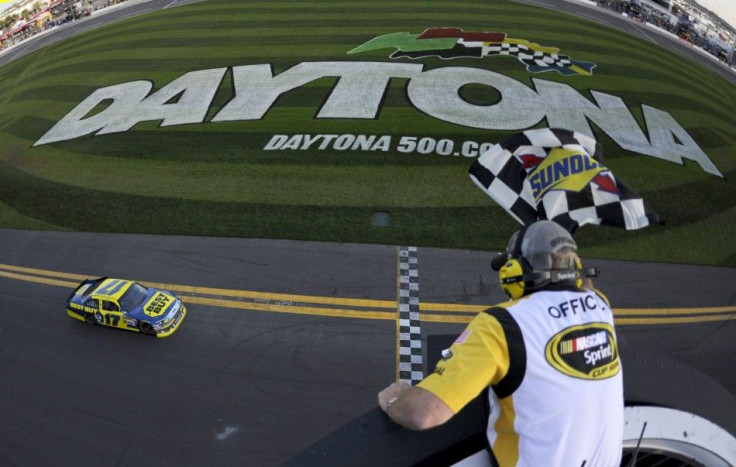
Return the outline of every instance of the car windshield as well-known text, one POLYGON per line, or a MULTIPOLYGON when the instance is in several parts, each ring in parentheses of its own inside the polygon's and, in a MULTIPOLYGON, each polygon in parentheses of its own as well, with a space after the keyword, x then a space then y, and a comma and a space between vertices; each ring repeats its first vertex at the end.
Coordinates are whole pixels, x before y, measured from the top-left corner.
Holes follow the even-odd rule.
POLYGON ((145 287, 135 282, 125 293, 122 297, 120 301, 121 307, 123 311, 129 311, 135 308, 143 302, 146 297, 148 293, 148 289, 145 287))

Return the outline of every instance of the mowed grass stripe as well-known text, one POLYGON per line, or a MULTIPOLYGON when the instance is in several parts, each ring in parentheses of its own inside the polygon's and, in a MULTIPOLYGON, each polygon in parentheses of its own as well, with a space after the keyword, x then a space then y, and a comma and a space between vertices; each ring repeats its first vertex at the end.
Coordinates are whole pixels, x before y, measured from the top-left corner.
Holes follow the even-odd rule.
MULTIPOLYGON (((403 8, 404 3, 382 9, 371 7, 365 8, 367 17, 355 14, 357 7, 343 2, 336 2, 321 10, 317 10, 309 17, 312 8, 301 11, 294 11, 291 7, 278 15, 270 14, 260 15, 249 7, 242 10, 223 12, 214 8, 179 8, 164 16, 160 14, 153 14, 136 21, 129 21, 121 24, 130 25, 126 27, 115 25, 118 30, 113 34, 108 33, 109 37, 120 36, 119 31, 125 36, 135 35, 139 31, 149 32, 154 31, 165 34, 167 30, 173 29, 179 32, 183 29, 196 35, 200 31, 214 26, 218 30, 227 29, 230 23, 234 29, 245 31, 260 31, 266 29, 264 25, 278 24, 281 17, 293 22, 295 18, 310 23, 310 28, 315 27, 314 19, 329 20, 331 15, 335 15, 334 23, 339 26, 345 25, 344 14, 334 12, 342 7, 354 17, 356 25, 364 26, 373 17, 378 17, 375 21, 377 26, 390 22, 394 15, 406 24, 416 24, 416 19, 447 20, 477 21, 478 11, 482 9, 480 4, 470 5, 471 11, 465 11, 454 5, 447 10, 456 13, 458 17, 448 16, 447 12, 430 12, 427 17, 419 16, 416 6, 424 6, 420 3, 413 7, 403 8), (179 23, 181 18, 189 18, 189 22, 179 23), (411 20, 406 19, 407 15, 411 15, 411 20)), ((489 13, 493 23, 508 22, 512 24, 527 25, 529 21, 517 19, 523 15, 523 6, 515 5, 504 8, 493 7, 489 13)), ((545 25, 550 28, 555 25, 555 21, 546 20, 545 25)), ((565 20, 561 24, 566 25, 571 21, 565 20)), ((533 8, 528 11, 545 11, 533 8)), ((579 19, 575 22, 585 23, 579 19)))
MULTIPOLYGON (((359 167, 356 157, 349 165, 339 166, 339 158, 311 159, 311 164, 295 166, 287 157, 280 157, 268 163, 255 159, 256 164, 217 162, 207 161, 207 154, 202 154, 203 161, 182 166, 174 153, 169 161, 148 161, 145 165, 147 170, 141 171, 142 161, 132 158, 114 160, 80 156, 69 156, 61 159, 62 153, 25 159, 22 167, 24 171, 59 182, 79 187, 134 194, 147 186, 154 186, 161 173, 168 173, 168 183, 156 191, 159 196, 178 196, 185 199, 202 199, 247 202, 271 202, 275 204, 290 204, 291 192, 303 193, 296 204, 356 205, 354 199, 365 199, 384 206, 393 206, 404 202, 406 207, 427 206, 461 206, 469 204, 470 197, 475 198, 473 192, 455 191, 453 187, 462 185, 465 180, 464 171, 456 171, 450 178, 441 167, 412 165, 402 167, 394 163, 393 178, 381 179, 380 163, 359 167), (114 171, 119 182, 113 187, 106 186, 106 181, 97 175, 106 169, 114 171), (331 200, 330 193, 319 191, 319 184, 331 185, 331 192, 343 195, 331 200), (201 185, 191 187, 187 175, 196 174, 201 185), (411 184, 396 184, 395 180, 411 176, 416 181, 411 184), (273 185, 273 180, 283 180, 279 186, 273 185)), ((705 214, 698 206, 698 196, 717 197, 721 189, 720 184, 707 181, 689 182, 684 180, 676 185, 665 186, 643 192, 653 203, 671 196, 676 192, 691 200, 678 206, 680 217, 688 221, 702 218, 705 214)), ((711 205, 711 212, 727 211, 731 206, 730 198, 724 197, 720 203, 711 205)), ((384 156, 383 163, 390 163, 395 156, 384 156)), ((243 151, 243 160, 248 160, 248 153, 243 151)), ((448 158, 435 160, 453 161, 457 159, 448 158)), ((670 215, 669 211, 662 211, 662 215, 670 215)))
MULTIPOLYGON (((364 41, 381 34, 399 32, 418 34, 425 29, 422 22, 412 19, 410 24, 387 25, 385 21, 376 22, 374 26, 370 21, 358 20, 346 27, 345 21, 325 26, 315 25, 315 30, 308 29, 302 33, 300 26, 292 24, 268 28, 259 26, 270 20, 266 18, 251 22, 233 21, 231 25, 225 24, 218 20, 206 22, 199 21, 195 24, 204 29, 198 29, 184 25, 180 26, 188 31, 184 35, 179 27, 175 28, 168 22, 152 28, 170 27, 154 34, 147 28, 128 31, 96 37, 96 41, 81 46, 80 52, 98 51, 103 47, 121 43, 136 45, 135 41, 143 41, 142 46, 189 44, 196 46, 217 40, 225 43, 240 40, 267 46, 282 38, 286 38, 291 42, 307 42, 315 44, 321 44, 332 41, 355 47, 364 41), (299 33, 293 34, 296 29, 299 33)), ((563 40, 546 36, 539 39, 540 45, 558 47, 562 51, 572 49, 580 49, 586 52, 601 52, 590 46, 590 41, 574 41, 569 36, 563 40)), ((534 37, 539 34, 535 29, 515 31, 513 25, 495 25, 487 30, 497 32, 506 32, 510 38, 525 39, 534 42, 534 37)), ((467 30, 476 30, 472 26, 467 27, 468 21, 462 19, 442 18, 442 24, 448 27, 462 27, 467 30)), ((559 35, 563 36, 565 25, 560 25, 559 35)), ((429 20, 426 24, 436 24, 436 20, 429 20)), ((606 41, 614 41, 614 37, 606 41)), ((591 34, 596 29, 591 28, 591 34)))
MULTIPOLYGON (((200 49, 198 54, 191 53, 186 61, 170 58, 167 49, 153 48, 144 49, 131 52, 121 52, 106 54, 104 60, 91 60, 81 55, 74 59, 52 63, 44 70, 40 70, 27 76, 25 80, 37 78, 33 83, 44 84, 44 79, 51 84, 61 84, 67 80, 67 75, 75 84, 80 74, 95 73, 103 78, 112 68, 124 73, 162 72, 163 69, 168 74, 205 69, 205 67, 237 66, 241 64, 263 63, 267 64, 276 62, 278 57, 286 65, 294 62, 285 62, 281 55, 265 52, 258 47, 248 47, 242 46, 232 48, 239 50, 239 54, 231 53, 229 47, 215 48, 215 53, 207 48, 200 49), (219 58, 227 59, 235 55, 239 56, 224 64, 219 58), (259 52, 255 56, 248 54, 249 51, 259 52), (202 68, 188 68, 198 65, 202 68)), ((642 84, 646 85, 662 81, 662 74, 651 68, 644 68, 642 63, 631 67, 625 65, 627 60, 618 60, 617 63, 599 63, 600 72, 606 66, 615 67, 622 76, 636 76, 629 86, 641 88, 642 84)), ((679 94, 685 97, 696 96, 710 105, 722 105, 725 91, 708 97, 693 93, 688 81, 682 80, 680 75, 668 75, 666 80, 662 85, 668 94, 679 94)), ((331 59, 335 55, 328 55, 322 50, 316 50, 309 45, 298 46, 288 48, 306 59, 331 59), (320 55, 314 56, 318 51, 320 55)), ((523 64, 511 57, 490 57, 485 60, 493 62, 494 67, 523 69, 523 64)), ((458 61, 458 64, 474 64, 472 60, 458 61)), ((549 74, 538 78, 543 79, 556 78, 549 74)), ((280 48, 282 55, 288 57, 289 53, 283 52, 284 48, 280 48)), ((183 54, 188 48, 178 48, 183 54)), ((413 63, 397 60, 396 63, 413 63)), ((29 87, 35 85, 30 83, 24 86, 29 87)), ((24 89, 22 83, 17 89, 24 89)), ((117 82, 124 82, 118 78, 117 82)))
POLYGON ((157 190, 157 196, 194 200, 281 205, 317 205, 329 207, 370 207, 377 204, 387 208, 426 208, 463 207, 469 205, 468 194, 457 196, 451 186, 465 181, 464 176, 457 174, 453 179, 434 167, 394 167, 394 178, 384 177, 380 166, 348 167, 316 164, 302 167, 296 172, 292 166, 233 163, 207 163, 191 164, 185 168, 174 162, 146 163, 147 170, 142 172, 138 161, 114 160, 89 160, 85 171, 74 171, 67 168, 67 164, 57 165, 57 158, 45 159, 35 158, 23 168, 31 174, 75 188, 134 195, 149 186, 156 186, 160 181, 161 173, 170 174, 169 182, 157 190), (101 170, 114 170, 121 183, 112 187, 95 175, 101 170), (410 176, 420 178, 422 183, 408 186, 395 183, 396 179, 410 176), (200 183, 192 185, 181 172, 196 173, 200 183), (329 193, 320 188, 326 184, 331 185, 329 193), (302 193, 298 200, 293 198, 293 192, 302 193), (53 176, 46 175, 51 169, 53 176))
MULTIPOLYGON (((108 59, 125 60, 129 62, 127 68, 142 72, 165 68, 166 60, 173 60, 170 56, 188 53, 191 58, 191 47, 178 47, 170 49, 158 47, 137 48, 126 42, 121 42, 123 52, 117 51, 104 54, 108 59), (147 60, 156 60, 155 64, 146 63, 146 56, 151 57, 147 60), (133 60, 145 60, 137 63, 133 60)), ((201 52, 199 57, 196 55, 192 58, 232 58, 251 62, 262 56, 267 63, 280 55, 273 53, 272 48, 284 50, 284 47, 245 47, 241 46, 229 47, 215 47, 215 53, 204 45, 197 47, 201 52)), ((85 56, 80 56, 78 52, 72 61, 49 62, 49 68, 39 70, 27 78, 34 78, 42 72, 58 80, 64 75, 60 71, 83 67, 86 73, 97 73, 102 74, 112 68, 123 69, 123 64, 116 64, 111 61, 104 61, 95 65, 90 63, 85 56)), ((661 74, 648 63, 633 61, 634 66, 626 67, 623 63, 632 62, 632 57, 615 57, 609 54, 602 60, 597 61, 600 74, 606 65, 616 68, 620 75, 636 76, 640 79, 646 76, 651 79, 661 78, 661 74)), ((687 73, 680 72, 670 75, 666 81, 671 85, 678 83, 683 94, 692 94, 693 79, 687 79, 687 73)), ((723 94, 707 96, 715 102, 723 102, 723 94)), ((493 57, 492 60, 503 61, 519 62, 509 57, 493 57)), ((711 92, 712 87, 703 86, 701 95, 711 92)), ((311 44, 305 44, 307 51, 314 53, 311 49, 311 44)), ((211 67, 222 66, 222 63, 211 63, 211 67)), ((168 72, 182 71, 181 66, 168 72)), ((642 60, 653 55, 644 53, 642 60)), ((205 63, 199 62, 201 66, 209 66, 209 62, 205 63)), ((295 49, 289 46, 296 53, 304 49, 295 49)), ((300 54, 308 58, 306 52, 300 54)), ((235 66, 239 63, 227 63, 235 66)))
MULTIPOLYGON (((367 225, 371 209, 332 209, 325 207, 282 206, 275 211, 263 205, 247 206, 235 203, 207 203, 206 217, 211 217, 211 224, 208 230, 213 233, 234 229, 244 236, 258 236, 269 232, 276 238, 290 238, 281 231, 272 230, 284 220, 279 217, 300 216, 311 217, 317 226, 324 226, 326 221, 331 221, 333 228, 343 223, 343 229, 336 233, 341 238, 352 236, 363 238, 372 231, 388 241, 400 239, 411 227, 412 222, 422 223, 428 219, 436 221, 435 230, 427 233, 426 241, 431 242, 441 238, 452 241, 464 237, 458 231, 467 228, 477 228, 489 234, 498 234, 497 229, 513 229, 513 222, 509 224, 505 215, 497 209, 482 207, 473 209, 465 208, 435 208, 419 209, 414 212, 399 209, 392 211, 401 222, 400 227, 386 231, 367 225), (242 220, 256 216, 263 221, 256 226, 242 220), (494 223, 489 223, 483 219, 494 218, 494 223)), ((163 207, 170 214, 151 219, 140 232, 145 233, 155 232, 162 228, 164 232, 182 231, 187 234, 194 234, 193 226, 185 220, 205 206, 200 203, 190 203, 182 204, 180 200, 155 197, 124 196, 86 190, 74 190, 71 200, 79 202, 79 210, 65 216, 58 212, 56 201, 51 199, 60 187, 46 181, 29 179, 28 192, 12 193, 33 211, 46 210, 58 220, 60 226, 85 220, 88 224, 86 230, 113 231, 121 227, 120 219, 108 219, 103 223, 98 222, 106 212, 124 213, 124 207, 136 205, 136 213, 149 219, 149 212, 156 206, 163 207)), ((587 248, 603 247, 605 251, 615 253, 617 246, 625 245, 627 253, 637 253, 641 260, 656 258, 657 254, 652 249, 645 246, 639 249, 628 245, 632 237, 619 229, 581 230, 587 248)), ((309 238, 318 239, 326 233, 321 227, 308 233, 309 238)), ((6 200, 5 183, 0 186, 0 197, 6 200)), ((651 231, 645 231, 638 239, 656 235, 651 231)), ((712 258, 718 252, 711 252, 706 258, 712 258)), ((0 175, 5 176, 9 171, 3 170, 0 175)), ((475 248, 488 248, 478 244, 475 248)), ((694 260, 699 263, 706 257, 694 260)), ((670 233, 678 231, 671 228, 670 233)))
MULTIPOLYGON (((58 143, 55 147, 92 157, 106 156, 145 159, 167 159, 181 163, 193 161, 248 161, 269 164, 296 164, 295 170, 306 164, 339 164, 354 166, 387 164, 392 165, 417 165, 456 166, 465 171, 473 160, 461 157, 446 157, 435 155, 420 156, 399 154, 396 151, 346 155, 334 152, 314 150, 269 152, 261 150, 273 133, 263 132, 268 127, 275 133, 281 132, 291 134, 288 117, 298 109, 288 108, 272 112, 285 114, 278 125, 270 124, 271 113, 265 121, 256 123, 259 132, 255 132, 251 122, 216 123, 159 128, 154 121, 138 125, 131 132, 99 136, 88 136, 66 142, 58 143), (237 132, 239 127, 243 129, 243 134, 217 131, 223 126, 231 128, 231 132, 237 132), (204 147, 198 141, 207 143, 204 147)), ((654 166, 666 170, 668 163, 636 156, 627 156, 625 152, 608 150, 605 154, 606 165, 634 186, 642 186, 641 193, 659 189, 664 184, 672 183, 677 177, 657 177, 653 179, 648 171, 654 166)), ((7 129, 18 138, 32 138, 49 127, 53 122, 26 117, 7 129)), ((381 134, 381 127, 367 129, 358 122, 344 128, 332 122, 332 127, 315 128, 314 133, 336 134, 351 133, 381 134)), ((466 138, 450 135, 445 135, 416 123, 416 131, 406 130, 404 134, 431 135, 437 138, 445 136, 459 144, 466 138)), ((674 173, 686 180, 691 180, 693 175, 700 179, 710 179, 708 175, 693 170, 674 173)), ((416 118, 417 112, 407 108, 392 120, 398 126, 402 120, 416 118)), ((486 134, 488 142, 498 141, 504 134, 486 134)), ((729 154, 727 145, 722 145, 724 157, 729 154)), ((476 135, 466 139, 482 142, 476 135)), ((392 134, 395 142, 402 134, 392 134)), ((716 179, 721 190, 723 182, 716 179)), ((304 113, 310 113, 313 109, 304 109, 304 113)), ((54 147, 45 147, 48 152, 54 147)))
MULTIPOLYGON (((188 69, 179 62, 164 74, 160 70, 164 63, 157 59, 143 60, 109 60, 94 62, 87 62, 83 72, 76 69, 72 72, 46 75, 40 79, 20 83, 12 89, 7 89, 4 94, 8 103, 26 99, 33 100, 46 97, 64 102, 78 103, 98 88, 143 79, 153 82, 154 89, 159 89, 187 72, 207 69, 213 63, 196 61, 188 62, 192 67, 200 64, 201 68, 188 69), (110 67, 127 68, 127 72, 122 71, 115 81, 105 83, 105 73, 110 67), (91 76, 88 82, 86 74, 96 74, 98 78, 91 76), (148 70, 152 75, 145 75, 148 70)), ((650 79, 639 79, 627 84, 624 88, 617 92, 602 89, 598 91, 613 94, 625 100, 630 107, 637 107, 639 102, 664 101, 673 109, 685 109, 720 119, 724 128, 729 128, 728 121, 731 114, 731 107, 727 101, 728 95, 718 96, 715 101, 700 95, 690 93, 667 82, 663 83, 656 91, 642 91, 642 89, 650 89, 661 81, 653 74, 650 79)), ((314 94, 325 94, 334 86, 335 78, 323 78, 283 95, 281 99, 290 99, 293 94, 303 95, 309 101, 314 94)), ((397 95, 384 105, 391 106, 409 106, 407 98, 397 95)), ((500 56, 494 65, 504 65, 518 71, 520 64, 500 56)), ((390 93, 406 81, 394 79, 389 87, 390 93)), ((497 91, 488 88, 489 96, 497 91)), ((70 70, 66 65, 59 68, 63 70, 70 70)), ((589 102, 596 102, 589 95, 589 102)), ((229 86, 229 83, 223 83, 222 87, 229 86)))
MULTIPOLYGON (((203 25, 209 29, 189 30, 185 34, 179 29, 172 29, 169 33, 161 32, 153 33, 147 29, 130 31, 108 35, 95 36, 95 41, 86 41, 77 48, 65 52, 60 50, 54 55, 61 58, 72 57, 81 53, 98 52, 102 51, 113 53, 120 50, 110 50, 110 47, 131 46, 151 47, 208 46, 215 41, 219 44, 255 44, 270 48, 280 42, 293 43, 304 43, 317 45, 334 44, 348 46, 349 50, 376 36, 386 33, 405 32, 419 34, 424 28, 414 31, 405 31, 396 27, 384 27, 377 30, 375 26, 366 25, 364 21, 357 21, 354 26, 346 26, 343 21, 333 27, 317 27, 315 31, 306 30, 295 35, 293 30, 300 30, 292 25, 274 28, 265 28, 253 26, 237 22, 231 29, 217 21, 203 25)), ((571 42, 567 44, 554 45, 562 50, 584 47, 586 42, 571 42)), ((447 26, 453 26, 458 23, 446 20, 447 26)), ((414 25, 411 29, 417 29, 418 26, 414 25)), ((541 43, 540 45, 549 46, 549 44, 541 43)), ((466 22, 460 21, 461 26, 466 22)))
POLYGON ((478 221, 495 211, 500 221, 492 226, 485 225, 483 231, 514 227, 496 209, 463 207, 414 209, 398 208, 391 212, 398 224, 396 229, 383 229, 369 225, 373 209, 319 206, 280 206, 276 210, 272 204, 246 204, 240 203, 183 201, 177 198, 128 195, 85 189, 69 190, 67 186, 32 177, 6 166, 0 171, 0 201, 15 206, 19 213, 36 218, 41 217, 58 226, 84 230, 105 232, 134 231, 141 233, 179 233, 187 235, 202 235, 205 231, 212 235, 224 235, 227 231, 236 232, 236 236, 256 238, 290 238, 294 233, 291 228, 303 229, 302 233, 312 240, 324 239, 325 235, 336 236, 340 241, 347 242, 351 237, 362 243, 378 234, 382 243, 399 244, 401 239, 430 219, 442 225, 426 233, 426 241, 435 242, 443 238, 450 241, 461 241, 463 230, 487 223, 478 221), (73 212, 59 212, 57 198, 63 194, 68 202, 74 202, 77 207, 73 212), (147 221, 131 226, 126 220, 132 214, 147 221), (207 222, 205 230, 199 221, 204 217, 207 222), (292 224, 284 230, 285 223, 292 224))
MULTIPOLYGON (((60 143, 59 147, 71 148, 94 157, 107 154, 121 156, 161 159, 166 158, 182 162, 188 160, 203 160, 240 157, 244 160, 249 160, 248 148, 255 154, 264 154, 263 159, 276 159, 281 161, 298 160, 301 164, 317 162, 304 156, 319 154, 329 163, 361 164, 365 157, 322 154, 318 151, 267 154, 260 150, 268 140, 271 133, 262 131, 267 127, 273 132, 293 133, 291 118, 311 118, 316 111, 320 96, 319 92, 301 108, 280 106, 270 111, 263 122, 234 122, 225 124, 215 123, 158 128, 156 122, 147 122, 136 126, 138 137, 132 137, 130 133, 115 134, 95 137, 91 136, 60 143), (207 138, 212 141, 210 150, 198 150, 197 138, 207 138), (223 133, 217 130, 223 126, 229 127, 231 132, 243 132, 242 136, 223 133), (139 152, 131 140, 139 142, 144 150, 139 152), (163 141, 180 141, 181 145, 173 146, 163 141), (141 128, 149 128, 145 133, 140 134, 141 128), (198 152, 190 153, 189 147, 194 148, 198 152), (222 142, 218 149, 216 142, 222 142)), ((397 108, 385 108, 382 112, 382 122, 354 122, 344 125, 331 121, 319 121, 313 129, 312 133, 392 134, 396 140, 402 135, 385 131, 408 120, 414 123, 405 125, 403 134, 430 135, 438 139, 445 136, 459 144, 464 138, 440 133, 441 124, 426 126, 415 119, 420 113, 408 106, 402 111, 397 108)), ((607 165, 630 183, 647 187, 657 186, 645 170, 656 162, 637 156, 632 159, 641 162, 641 166, 630 170, 625 166, 616 163, 616 158, 625 153, 619 150, 613 152, 609 150, 604 154, 607 165)), ((373 164, 379 163, 431 164, 442 165, 455 162, 470 165, 470 159, 429 155, 422 157, 398 154, 392 151, 388 154, 370 154, 366 157, 373 164)), ((6 130, 19 137, 32 139, 53 125, 53 120, 39 119, 32 121, 27 117, 6 130)), ((34 104, 39 115, 49 112, 49 108, 54 109, 54 102, 36 102, 28 101, 9 106, 9 110, 26 110, 34 104)), ((727 140, 723 138, 716 138, 705 147, 712 154, 714 149, 730 149, 727 140)), ((494 142, 503 137, 503 133, 488 134, 485 140, 478 140, 477 135, 466 138, 472 140, 494 142)), ((709 134, 711 127, 697 126, 692 131, 709 134)), ((694 114, 691 119, 698 120, 705 116, 694 114)), ((720 121, 714 120, 712 125, 718 125, 720 121)))
MULTIPOLYGON (((731 108, 721 100, 721 105, 710 105, 708 101, 691 94, 680 95, 675 92, 679 89, 672 89, 670 93, 666 91, 671 87, 663 83, 662 92, 640 91, 642 92, 628 91, 616 92, 615 94, 629 104, 629 108, 638 109, 640 105, 655 101, 662 102, 667 102, 670 113, 677 113, 679 118, 685 118, 688 114, 695 115, 695 122, 710 122, 708 128, 721 128, 725 130, 734 129, 728 124, 733 112, 731 108)), ((654 80, 639 81, 639 88, 650 87, 658 83, 654 80)))
MULTIPOLYGON (((171 25, 171 21, 167 18, 167 20, 160 24, 152 24, 142 29, 140 34, 150 35, 152 30, 156 31, 160 34, 161 28, 167 24, 171 25)), ((186 32, 189 36, 189 43, 196 44, 201 38, 196 33, 202 29, 187 26, 186 32)), ((249 28, 244 28, 238 25, 236 29, 240 31, 258 31, 255 33, 263 37, 268 37, 267 29, 249 28)), ((126 37, 135 37, 135 31, 130 31, 127 33, 122 35, 118 34, 113 35, 113 39, 119 40, 126 37)), ((219 22, 211 24, 210 30, 215 30, 219 31, 223 29, 223 24, 219 22)), ((78 54, 81 51, 85 50, 83 46, 81 49, 77 48, 70 51, 70 53, 78 54)), ((100 44, 100 39, 93 41, 84 41, 85 44, 100 44)), ((198 17, 197 24, 208 24, 204 22, 198 17)), ((519 13, 514 10, 513 13, 519 13)), ((651 54, 647 54, 651 57, 651 54)))
MULTIPOLYGON (((40 79, 20 83, 11 90, 6 90, 6 102, 28 99, 32 100, 47 97, 61 101, 69 101, 78 103, 99 87, 133 81, 142 77, 147 70, 154 72, 160 69, 161 63, 158 59, 150 60, 129 60, 94 62, 88 62, 85 71, 77 71, 48 75, 40 79), (128 72, 121 72, 116 81, 105 84, 105 70, 112 66, 129 68, 128 72), (90 81, 97 84, 89 85, 85 75, 95 73, 99 78, 90 77, 90 81), (55 88, 60 90, 55 93, 55 88)), ((705 115, 713 115, 724 122, 728 121, 732 109, 726 99, 728 95, 720 96, 715 101, 690 93, 667 82, 662 84, 657 91, 641 91, 650 88, 659 82, 654 74, 651 79, 639 79, 617 92, 603 90, 599 92, 608 92, 622 98, 631 106, 635 106, 639 103, 655 100, 666 101, 674 108, 696 111, 705 115)), ((324 78, 304 86, 304 93, 299 88, 300 94, 323 93, 334 85, 335 78, 324 78)), ((155 88, 160 88, 187 72, 192 71, 178 65, 179 69, 167 70, 165 76, 170 79, 157 78, 153 79, 149 76, 147 80, 153 82, 155 88)), ((507 61, 510 59, 498 57, 498 65, 505 65, 517 70, 520 64, 507 61)), ((405 106, 408 100, 404 97, 393 99, 385 105, 392 106, 405 106)), ((287 98, 295 92, 285 93, 281 98, 287 98)), ((389 92, 398 86, 392 81, 389 92)), ((66 65, 60 69, 69 70, 66 65)), ((488 89, 489 95, 495 91, 488 89)), ((724 127, 728 128, 729 124, 723 123, 724 127)), ((595 102, 589 96, 588 101, 595 102)))
MULTIPOLYGON (((264 120, 198 124, 160 128, 157 121, 140 123, 129 132, 96 136, 86 136, 56 143, 52 146, 39 146, 33 149, 38 153, 58 147, 63 148, 75 148, 79 145, 89 145, 90 155, 105 154, 111 151, 122 151, 142 157, 159 158, 155 150, 158 146, 147 146, 153 142, 174 136, 181 131, 196 141, 200 132, 212 132, 216 134, 219 128, 225 128, 234 133, 240 127, 247 138, 250 131, 265 135, 302 133, 319 134, 363 134, 409 136, 432 136, 440 140, 443 136, 451 136, 458 145, 465 140, 494 143, 505 137, 505 132, 484 132, 480 134, 467 129, 452 135, 446 135, 447 127, 440 122, 427 122, 421 119, 422 113, 412 107, 382 109, 379 121, 353 120, 342 124, 338 121, 326 119, 312 120, 317 110, 316 103, 302 107, 288 107, 278 106, 268 111, 264 120), (312 121, 308 128, 294 128, 295 121, 312 121), (110 146, 112 141, 121 146, 115 149, 110 146), (135 133, 136 130, 146 130, 141 134, 135 133), (163 132, 173 132, 173 135, 164 135, 163 132)), ((3 131, 26 139, 30 143, 34 142, 54 124, 55 120, 43 117, 44 113, 62 115, 68 104, 40 101, 33 104, 34 109, 28 109, 29 103, 16 103, 14 110, 34 111, 38 116, 16 117, 14 123, 3 131)), ((445 157, 436 155, 403 155, 391 150, 390 155, 395 157, 395 163, 417 164, 428 163, 444 164, 445 157)), ((211 143, 204 147, 195 144, 192 149, 206 151, 212 146, 213 152, 226 148, 237 153, 241 149, 237 144, 240 137, 223 134, 225 138, 233 138, 228 146, 227 140, 222 141, 223 148, 211 143)), ((322 151, 323 154, 342 159, 348 164, 356 157, 381 157, 381 153, 364 155, 360 154, 322 151)), ((281 151, 270 156, 286 159, 291 157, 304 161, 304 155, 298 151, 292 153, 281 151)), ((190 149, 169 144, 165 149, 173 154, 181 153, 184 161, 190 149)), ((468 166, 472 163, 471 159, 463 158, 468 166)))
MULTIPOLYGON (((732 113, 730 107, 726 103, 716 106, 700 99, 694 99, 687 95, 679 96, 674 93, 679 90, 667 85, 663 85, 665 93, 623 91, 615 94, 630 104, 631 109, 638 109, 636 103, 657 100, 670 101, 670 110, 684 111, 681 115, 694 114, 693 120, 711 122, 707 128, 718 128, 727 132, 734 129, 728 122, 732 113)), ((45 100, 77 104, 97 89, 96 87, 75 85, 67 86, 60 86, 51 78, 23 86, 23 84, 9 94, 6 104, 16 103, 23 104, 33 101, 45 100), (47 87, 38 85, 48 82, 47 87)), ((278 99, 278 107, 304 106, 315 111, 334 88, 336 78, 325 78, 286 93, 278 99)), ((411 107, 411 103, 405 96, 403 86, 392 83, 388 92, 388 97, 383 104, 383 109, 411 107)), ((137 60, 125 63, 137 70, 156 69, 157 62, 137 60)), ((78 83, 83 75, 78 72, 67 77, 69 82, 78 83)), ((639 88, 652 87, 657 83, 651 80, 643 81, 639 82, 639 88)), ((162 80, 156 80, 153 84, 157 89, 169 83, 162 80)), ((221 87, 222 93, 230 85, 226 75, 221 87)), ((48 115, 48 108, 40 108, 42 116, 48 115)), ((225 104, 232 94, 231 90, 221 103, 225 104)), ((104 69, 111 62, 104 62, 108 64, 99 68, 104 69)), ((592 104, 595 99, 587 98, 592 104)))

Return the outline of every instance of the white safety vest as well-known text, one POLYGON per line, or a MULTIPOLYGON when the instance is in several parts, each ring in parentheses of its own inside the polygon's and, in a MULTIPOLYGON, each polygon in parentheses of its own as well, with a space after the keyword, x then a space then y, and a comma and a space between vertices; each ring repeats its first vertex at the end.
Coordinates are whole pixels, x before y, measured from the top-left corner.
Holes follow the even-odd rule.
POLYGON ((487 429, 489 443, 500 466, 619 467, 622 453, 623 421, 623 386, 621 366, 611 310, 606 300, 596 291, 569 290, 541 290, 521 299, 491 308, 475 317, 438 364, 434 372, 418 385, 438 395, 455 413, 487 387, 491 409, 487 429))

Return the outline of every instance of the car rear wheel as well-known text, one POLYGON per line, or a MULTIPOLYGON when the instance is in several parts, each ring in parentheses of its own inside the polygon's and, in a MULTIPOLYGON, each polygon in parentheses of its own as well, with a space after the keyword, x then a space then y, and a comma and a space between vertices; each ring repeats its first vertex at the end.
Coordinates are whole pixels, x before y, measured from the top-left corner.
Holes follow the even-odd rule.
POLYGON ((156 335, 155 331, 153 327, 150 323, 143 321, 139 324, 139 328, 141 332, 142 333, 146 335, 156 335))
POLYGON ((91 325, 95 325, 97 324, 95 316, 93 313, 85 313, 85 322, 91 325))

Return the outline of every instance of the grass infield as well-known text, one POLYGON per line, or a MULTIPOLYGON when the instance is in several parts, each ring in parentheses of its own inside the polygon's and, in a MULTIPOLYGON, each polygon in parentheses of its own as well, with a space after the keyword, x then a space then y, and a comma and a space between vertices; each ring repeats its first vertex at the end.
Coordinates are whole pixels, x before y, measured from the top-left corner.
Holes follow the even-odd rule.
MULTIPOLYGON (((583 255, 589 257, 736 266, 736 156, 736 88, 719 76, 654 44, 580 18, 541 8, 500 0, 487 1, 325 2, 212 0, 160 11, 88 31, 7 64, 0 71, 0 227, 313 240, 499 250, 518 225, 471 182, 467 174, 473 158, 396 152, 396 143, 403 135, 455 141, 497 142, 518 132, 481 130, 442 121, 416 109, 407 97, 407 79, 393 78, 387 88, 377 119, 321 119, 315 117, 337 81, 331 77, 317 79, 282 95, 261 120, 216 122, 210 120, 235 96, 231 67, 270 63, 275 76, 303 62, 354 61, 424 64, 426 69, 450 66, 480 68, 500 73, 533 89, 532 78, 565 83, 590 99, 590 89, 622 98, 643 129, 642 104, 670 113, 716 165, 725 178, 709 174, 691 160, 682 165, 623 150, 594 124, 595 135, 604 145, 605 165, 642 195, 666 223, 631 232, 608 227, 583 226, 576 234, 583 255), (203 123, 160 127, 160 121, 140 122, 127 132, 86 136, 33 147, 33 143, 98 88, 139 80, 151 81, 155 92, 187 72, 228 67, 203 123), (573 59, 596 63, 592 76, 564 77, 554 72, 530 73, 513 57, 390 59, 391 48, 348 55, 351 50, 379 35, 404 31, 417 34, 430 27, 455 27, 470 31, 493 31, 558 49, 573 59), (268 151, 263 149, 275 134, 349 134, 386 135, 392 138, 391 151, 286 150, 268 151), (375 212, 389 212, 389 226, 372 225, 375 212)), ((491 105, 503 97, 484 85, 464 87, 462 97, 472 103, 491 105)))

